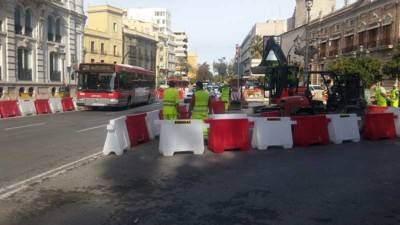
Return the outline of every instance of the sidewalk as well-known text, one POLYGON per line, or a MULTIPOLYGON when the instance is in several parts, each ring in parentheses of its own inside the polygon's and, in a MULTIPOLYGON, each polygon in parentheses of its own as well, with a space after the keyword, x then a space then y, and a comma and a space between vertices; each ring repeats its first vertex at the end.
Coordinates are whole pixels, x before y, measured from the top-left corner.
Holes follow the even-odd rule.
POLYGON ((274 149, 268 151, 232 152, 216 155, 207 150, 205 155, 180 154, 173 157, 159 156, 157 142, 148 143, 128 152, 121 157, 109 156, 96 161, 39 184, 0 203, 0 225, 21 224, 61 225, 92 224, 191 225, 213 224, 217 225, 252 224, 396 224, 400 223, 400 179, 398 175, 400 171, 398 143, 391 141, 356 143, 290 150, 274 149))

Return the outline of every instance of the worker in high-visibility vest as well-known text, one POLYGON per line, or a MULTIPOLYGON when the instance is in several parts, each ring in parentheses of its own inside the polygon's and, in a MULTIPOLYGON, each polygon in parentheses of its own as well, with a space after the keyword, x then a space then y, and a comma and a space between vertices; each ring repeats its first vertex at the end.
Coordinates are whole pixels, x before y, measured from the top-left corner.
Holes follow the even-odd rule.
POLYGON ((204 120, 208 118, 209 109, 210 101, 209 93, 203 89, 203 83, 199 81, 197 82, 196 83, 196 90, 191 100, 191 111, 192 113, 191 118, 193 119, 197 119, 204 120))
POLYGON ((178 112, 177 108, 179 104, 179 94, 178 89, 175 88, 175 84, 172 80, 168 83, 169 87, 164 91, 163 108, 163 114, 164 120, 176 120, 178 116, 178 112))
POLYGON ((376 87, 375 85, 375 97, 377 106, 384 107, 388 106, 387 105, 386 94, 386 92, 385 88, 380 85, 380 83, 377 83, 376 87))
POLYGON ((393 88, 390 93, 390 96, 391 106, 397 108, 399 107, 399 90, 396 84, 393 87, 393 88))
POLYGON ((228 111, 230 102, 230 87, 225 83, 222 88, 221 91, 221 99, 225 104, 225 111, 228 111))

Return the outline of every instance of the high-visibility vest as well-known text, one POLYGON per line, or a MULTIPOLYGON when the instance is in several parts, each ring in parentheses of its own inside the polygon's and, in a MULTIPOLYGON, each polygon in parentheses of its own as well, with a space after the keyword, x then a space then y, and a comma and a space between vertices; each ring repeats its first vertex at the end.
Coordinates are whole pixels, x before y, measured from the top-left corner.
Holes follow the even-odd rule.
POLYGON ((397 107, 395 108, 399 107, 399 90, 397 88, 393 88, 395 89, 392 89, 390 99, 391 97, 391 101, 392 107, 397 107))
POLYGON ((197 90, 194 95, 195 97, 195 104, 192 111, 192 119, 201 119, 203 120, 207 118, 208 116, 208 112, 209 108, 208 106, 209 98, 209 93, 203 90, 197 90))
POLYGON ((382 91, 380 86, 378 86, 377 88, 376 86, 375 95, 375 96, 377 103, 378 106, 385 107, 387 106, 387 103, 385 98, 382 94, 382 91))
POLYGON ((222 87, 221 93, 221 97, 222 101, 229 102, 230 97, 229 95, 229 91, 230 91, 228 86, 223 86, 225 87, 222 87))
POLYGON ((175 88, 168 88, 164 91, 163 108, 164 119, 173 119, 177 117, 177 106, 179 103, 179 94, 177 89, 175 88))

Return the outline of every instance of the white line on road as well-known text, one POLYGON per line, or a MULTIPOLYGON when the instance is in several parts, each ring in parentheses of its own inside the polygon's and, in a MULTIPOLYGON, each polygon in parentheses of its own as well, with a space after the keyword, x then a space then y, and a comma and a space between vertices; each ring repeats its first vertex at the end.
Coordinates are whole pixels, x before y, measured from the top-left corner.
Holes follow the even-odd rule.
POLYGON ((31 124, 22 126, 14 127, 6 128, 5 131, 15 130, 17 129, 26 128, 40 126, 47 124, 45 123, 34 123, 36 124, 31 124))
POLYGON ((99 152, 85 157, 73 162, 64 165, 59 167, 40 174, 25 180, 6 187, 0 188, 0 200, 4 199, 26 188, 31 184, 39 183, 44 180, 50 178, 57 176, 61 174, 70 169, 78 167, 86 162, 89 162, 98 158, 102 156, 102 152, 99 152))
POLYGON ((79 133, 80 133, 92 130, 98 129, 104 127, 108 126, 106 125, 108 124, 105 124, 101 125, 94 127, 84 129, 76 131, 79 133))

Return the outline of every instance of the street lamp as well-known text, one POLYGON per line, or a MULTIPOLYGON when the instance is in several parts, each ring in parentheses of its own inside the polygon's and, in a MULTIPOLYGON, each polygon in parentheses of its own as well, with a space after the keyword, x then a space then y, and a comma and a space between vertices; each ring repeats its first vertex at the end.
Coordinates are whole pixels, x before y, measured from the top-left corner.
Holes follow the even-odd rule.
POLYGON ((305 4, 307 12, 307 23, 305 28, 306 34, 306 39, 304 61, 305 82, 307 82, 306 84, 308 84, 308 78, 309 68, 308 69, 309 61, 309 35, 308 26, 310 22, 311 19, 310 12, 313 5, 313 0, 305 0, 305 4))

